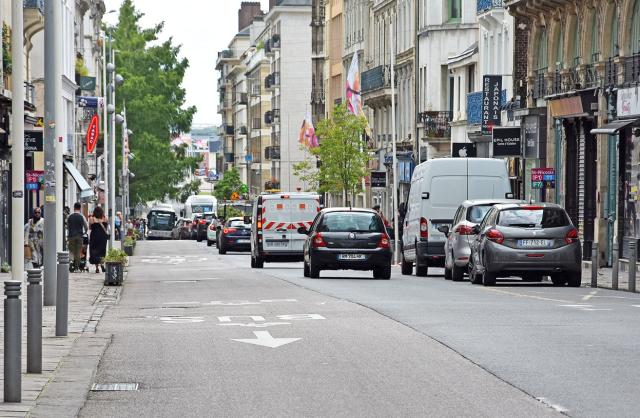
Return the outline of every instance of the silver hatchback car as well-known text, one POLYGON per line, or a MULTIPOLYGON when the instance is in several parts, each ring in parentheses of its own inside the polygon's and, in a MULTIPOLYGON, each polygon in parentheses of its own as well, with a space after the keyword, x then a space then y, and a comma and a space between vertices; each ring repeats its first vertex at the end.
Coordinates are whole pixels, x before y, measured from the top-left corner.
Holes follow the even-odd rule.
POLYGON ((578 288, 581 284, 581 249, 578 232, 564 209, 559 205, 547 203, 537 204, 520 204, 501 204, 493 206, 480 225, 473 228, 478 237, 471 246, 470 279, 473 284, 495 285, 497 277, 520 276, 526 281, 540 281, 548 274, 555 286, 567 285, 578 288))
POLYGON ((469 260, 471 254, 470 243, 476 239, 476 235, 473 232, 473 227, 481 223, 488 211, 496 204, 524 203, 524 201, 509 199, 478 199, 464 201, 457 210, 452 223, 452 227, 443 226, 438 229, 444 233, 447 239, 445 243, 445 280, 462 281, 464 276, 467 271, 469 260))

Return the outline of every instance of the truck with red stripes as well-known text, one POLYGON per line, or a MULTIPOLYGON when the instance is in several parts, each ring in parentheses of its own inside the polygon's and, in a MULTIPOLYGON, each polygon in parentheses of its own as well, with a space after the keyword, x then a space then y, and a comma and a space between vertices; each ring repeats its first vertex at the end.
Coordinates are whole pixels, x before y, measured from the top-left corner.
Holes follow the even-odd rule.
POLYGON ((299 262, 303 260, 303 247, 306 236, 297 233, 298 227, 310 228, 316 216, 322 208, 321 195, 314 193, 264 193, 255 199, 253 207, 253 220, 251 234, 251 268, 263 268, 265 262, 299 262))

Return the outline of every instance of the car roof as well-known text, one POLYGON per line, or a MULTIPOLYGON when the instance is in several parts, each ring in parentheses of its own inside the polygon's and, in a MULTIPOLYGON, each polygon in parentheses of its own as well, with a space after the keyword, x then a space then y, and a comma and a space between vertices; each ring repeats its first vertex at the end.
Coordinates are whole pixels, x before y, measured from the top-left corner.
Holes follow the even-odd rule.
POLYGON ((366 208, 362 208, 340 207, 333 207, 331 208, 326 208, 321 211, 321 213, 343 212, 355 212, 372 213, 377 214, 377 212, 371 209, 366 208))
POLYGON ((264 200, 280 199, 284 196, 288 196, 290 198, 298 198, 319 199, 320 195, 316 193, 300 192, 284 193, 286 192, 280 192, 278 193, 264 193, 259 196, 264 200))
POLYGON ((516 208, 521 207, 531 207, 550 208, 554 208, 563 209, 563 207, 555 203, 539 202, 541 203, 529 203, 525 202, 523 203, 519 203, 499 204, 494 206, 499 210, 516 208))
POLYGON ((244 221, 244 217, 230 217, 232 218, 228 218, 227 221, 238 221, 236 220, 244 221))
POLYGON ((501 204, 508 204, 515 203, 513 204, 523 203, 527 203, 523 200, 505 199, 471 199, 469 200, 465 200, 462 204, 462 206, 467 207, 481 205, 494 204, 492 205, 501 204))

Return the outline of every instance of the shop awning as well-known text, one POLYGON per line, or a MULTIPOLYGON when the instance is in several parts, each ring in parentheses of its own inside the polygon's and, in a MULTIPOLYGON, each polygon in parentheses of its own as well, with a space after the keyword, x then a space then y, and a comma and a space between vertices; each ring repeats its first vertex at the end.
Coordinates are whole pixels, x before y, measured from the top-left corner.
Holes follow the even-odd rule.
POLYGON ((80 198, 85 199, 93 196, 94 194, 93 189, 88 182, 77 169, 71 161, 65 161, 64 164, 67 171, 72 177, 80 189, 80 198))
POLYGON ((618 134, 619 131, 636 122, 638 119, 627 119, 623 120, 619 120, 611 122, 599 128, 592 129, 590 132, 593 135, 598 134, 602 134, 613 135, 618 134))

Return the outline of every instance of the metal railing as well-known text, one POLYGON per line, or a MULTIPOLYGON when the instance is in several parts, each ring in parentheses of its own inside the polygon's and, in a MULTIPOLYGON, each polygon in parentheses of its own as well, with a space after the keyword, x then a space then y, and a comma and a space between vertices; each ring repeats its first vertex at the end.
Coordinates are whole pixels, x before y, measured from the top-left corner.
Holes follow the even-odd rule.
POLYGON ((639 52, 625 58, 624 63, 624 82, 626 85, 633 84, 637 83, 640 79, 640 52, 639 52))
POLYGON ((547 95, 547 85, 546 81, 545 76, 547 72, 547 67, 535 71, 533 87, 532 95, 533 99, 542 98, 547 95))
POLYGON ((325 103, 325 95, 324 88, 321 86, 314 86, 312 87, 311 98, 311 102, 314 103, 325 103))
POLYGON ((33 8, 38 9, 44 16, 44 0, 24 0, 23 4, 23 8, 33 8))
POLYGON ((467 93, 467 125, 477 125, 481 124, 482 120, 482 105, 483 91, 467 93))
POLYGON ((423 124, 427 137, 434 138, 448 138, 451 134, 451 128, 450 123, 452 119, 452 111, 427 111, 420 114, 420 118, 423 124))
POLYGON ((280 160, 280 147, 278 146, 268 146, 266 147, 265 148, 265 159, 268 160, 280 160))
POLYGON ((587 88, 596 87, 598 84, 598 76, 594 64, 586 64, 584 67, 584 87, 587 88))
POLYGON ((604 87, 613 87, 618 85, 618 65, 614 58, 612 57, 605 61, 604 87))
POLYGON ((477 0, 477 14, 480 14, 485 12, 493 8, 504 8, 504 1, 502 0, 477 0))
POLYGON ((376 90, 383 88, 390 87, 391 85, 390 69, 388 65, 380 65, 362 73, 362 93, 364 93, 376 90))
POLYGON ((24 82, 25 94, 25 99, 24 97, 25 102, 32 104, 35 104, 35 86, 32 84, 28 82, 24 82))

